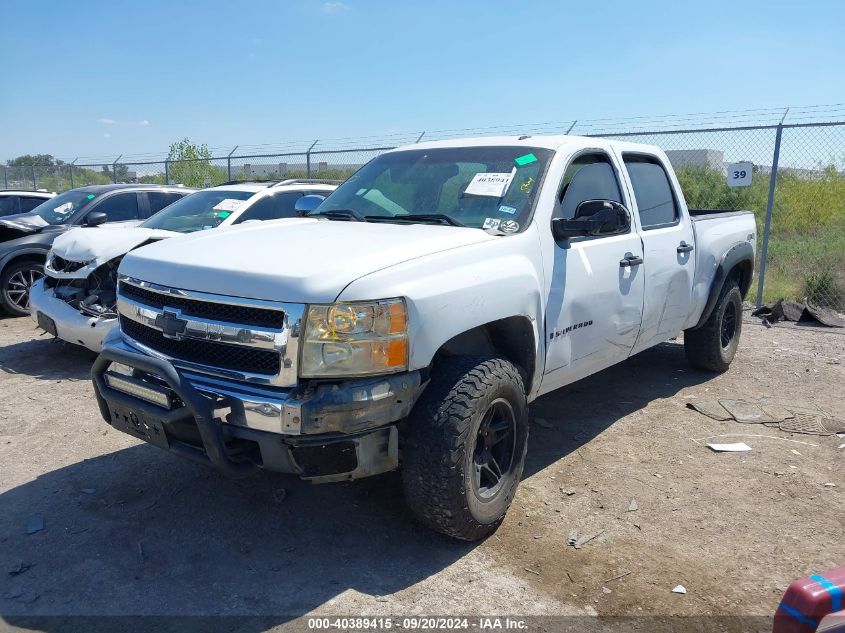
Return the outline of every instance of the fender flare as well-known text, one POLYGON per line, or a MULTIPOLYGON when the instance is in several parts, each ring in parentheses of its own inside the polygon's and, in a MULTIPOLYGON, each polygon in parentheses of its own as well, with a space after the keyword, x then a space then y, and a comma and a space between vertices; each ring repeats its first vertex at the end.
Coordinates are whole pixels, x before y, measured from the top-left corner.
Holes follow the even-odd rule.
POLYGON ((714 309, 725 282, 731 272, 736 266, 747 263, 748 267, 748 274, 741 277, 740 284, 741 297, 745 297, 750 287, 754 269, 754 251, 750 242, 740 242, 735 244, 724 253, 716 270, 704 309, 696 325, 688 329, 695 330, 704 325, 714 309))
POLYGON ((9 262, 18 258, 19 257, 29 255, 36 255, 40 257, 46 258, 52 245, 48 245, 40 248, 32 246, 27 248, 22 248, 18 250, 13 250, 0 258, 0 272, 7 266, 9 262))

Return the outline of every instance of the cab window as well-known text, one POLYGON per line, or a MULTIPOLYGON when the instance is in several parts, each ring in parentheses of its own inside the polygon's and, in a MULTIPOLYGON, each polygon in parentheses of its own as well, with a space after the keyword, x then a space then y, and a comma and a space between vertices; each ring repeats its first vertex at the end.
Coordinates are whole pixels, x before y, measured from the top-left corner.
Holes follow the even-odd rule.
POLYGON ((139 211, 136 192, 130 193, 120 193, 107 198, 94 208, 92 211, 106 214, 108 218, 108 222, 115 222, 139 219, 139 211))
POLYGON ((623 202, 617 177, 609 158, 605 155, 600 153, 581 155, 572 161, 566 171, 562 181, 557 203, 553 218, 573 219, 578 205, 587 200, 609 200, 621 203, 623 202))
POLYGON ((675 224, 680 216, 677 200, 665 170, 656 158, 649 156, 631 155, 627 154, 623 157, 631 182, 642 229, 647 230, 675 224))

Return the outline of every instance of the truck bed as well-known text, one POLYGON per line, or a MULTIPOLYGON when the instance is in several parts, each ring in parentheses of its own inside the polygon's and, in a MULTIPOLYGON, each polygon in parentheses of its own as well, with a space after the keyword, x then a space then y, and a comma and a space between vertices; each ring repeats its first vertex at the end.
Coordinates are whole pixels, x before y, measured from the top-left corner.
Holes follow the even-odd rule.
POLYGON ((754 214, 749 211, 739 211, 706 209, 690 210, 689 211, 692 220, 695 239, 695 250, 696 266, 689 326, 697 322, 704 308, 716 270, 722 255, 739 242, 749 242, 756 251, 756 224, 754 214))

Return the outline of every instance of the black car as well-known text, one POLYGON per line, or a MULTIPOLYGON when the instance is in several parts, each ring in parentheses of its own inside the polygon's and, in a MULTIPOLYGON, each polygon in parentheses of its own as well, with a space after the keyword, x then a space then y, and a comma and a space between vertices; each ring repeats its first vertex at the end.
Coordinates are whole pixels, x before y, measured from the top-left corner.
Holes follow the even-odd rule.
POLYGON ((63 193, 42 203, 29 212, 0 218, 0 308, 15 316, 28 315, 30 286, 43 275, 43 265, 53 242, 58 235, 76 226, 95 226, 107 222, 124 222, 144 220, 173 202, 191 193, 195 190, 177 186, 117 184, 81 187, 63 193))

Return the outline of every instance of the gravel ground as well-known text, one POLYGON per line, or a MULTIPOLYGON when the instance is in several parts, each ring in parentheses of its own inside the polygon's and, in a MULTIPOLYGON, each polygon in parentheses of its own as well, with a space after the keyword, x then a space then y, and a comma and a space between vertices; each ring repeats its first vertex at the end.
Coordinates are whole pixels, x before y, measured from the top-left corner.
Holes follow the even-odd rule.
MULTIPOLYGON (((40 336, 29 319, 1 319, 0 326, 0 528, 0 627, 64 631, 71 615, 190 615, 263 616, 229 621, 228 630, 263 630, 284 626, 305 627, 308 614, 389 615, 637 616, 641 630, 672 628, 679 621, 652 619, 644 616, 690 616, 683 627, 710 630, 706 616, 771 616, 791 579, 845 563, 842 438, 787 434, 776 429, 712 420, 685 407, 690 398, 739 398, 816 405, 844 419, 845 337, 842 331, 785 325, 767 328, 746 319, 737 359, 728 373, 716 377, 687 367, 681 343, 670 342, 535 402, 526 472, 511 511, 497 534, 480 544, 456 543, 419 527, 404 509, 396 474, 353 483, 316 486, 268 472, 233 482, 110 429, 99 417, 88 377, 92 356, 84 351, 40 336), (714 454, 704 444, 713 441, 745 441, 754 451, 743 454, 714 454), (580 535, 601 534, 578 550, 567 545, 567 536, 576 528, 580 535), (28 523, 43 517, 43 529, 27 535, 28 523), (32 567, 12 575, 21 562, 32 567), (681 583, 687 595, 671 593, 681 583)), ((565 620, 528 619, 528 628, 553 630, 565 620)), ((622 623, 612 618, 582 618, 581 630, 591 622, 622 623)))

